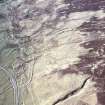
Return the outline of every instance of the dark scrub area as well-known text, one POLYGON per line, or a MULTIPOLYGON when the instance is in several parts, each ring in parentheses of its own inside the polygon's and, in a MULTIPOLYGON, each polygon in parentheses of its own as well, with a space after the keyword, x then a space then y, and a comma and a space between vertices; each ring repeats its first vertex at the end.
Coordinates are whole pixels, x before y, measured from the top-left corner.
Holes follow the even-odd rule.
MULTIPOLYGON (((99 19, 96 17, 92 17, 94 18, 91 18, 89 22, 86 22, 82 24, 79 28, 82 32, 84 32, 88 33, 83 35, 87 37, 87 35, 89 36, 91 41, 87 41, 87 42, 81 44, 81 46, 85 48, 86 49, 90 49, 86 55, 80 56, 80 60, 81 59, 79 63, 75 65, 79 68, 79 71, 83 72, 85 74, 90 74, 93 79, 96 83, 96 88, 98 89, 97 92, 98 103, 101 105, 105 105, 105 35, 104 36, 100 36, 104 34, 105 34, 105 30, 104 31, 105 23, 105 18, 99 19), (98 33, 99 32, 101 33, 98 33)), ((100 2, 99 3, 100 5, 100 2)))
POLYGON ((0 3, 4 3, 4 0, 0 0, 0 3))

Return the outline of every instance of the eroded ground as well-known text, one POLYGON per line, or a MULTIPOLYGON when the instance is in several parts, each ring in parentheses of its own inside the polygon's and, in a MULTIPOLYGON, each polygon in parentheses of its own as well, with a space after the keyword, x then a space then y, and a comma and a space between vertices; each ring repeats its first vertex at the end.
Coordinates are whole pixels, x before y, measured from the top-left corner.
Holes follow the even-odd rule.
POLYGON ((105 2, 104 0, 64 0, 21 0, 13 1, 9 0, 5 2, 0 2, 0 39, 0 66, 1 70, 0 77, 0 105, 103 105, 105 104, 104 100, 105 96, 104 91, 105 85, 104 81, 105 75, 105 35, 104 31, 105 25, 105 12, 104 8, 105 2))

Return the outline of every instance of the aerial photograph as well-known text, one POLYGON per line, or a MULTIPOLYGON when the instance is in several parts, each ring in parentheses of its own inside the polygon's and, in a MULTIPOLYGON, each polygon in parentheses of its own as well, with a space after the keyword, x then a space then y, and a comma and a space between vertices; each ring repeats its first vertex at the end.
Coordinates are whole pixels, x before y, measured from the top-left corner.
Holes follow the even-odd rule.
POLYGON ((0 105, 105 105, 105 0, 0 0, 0 105))

